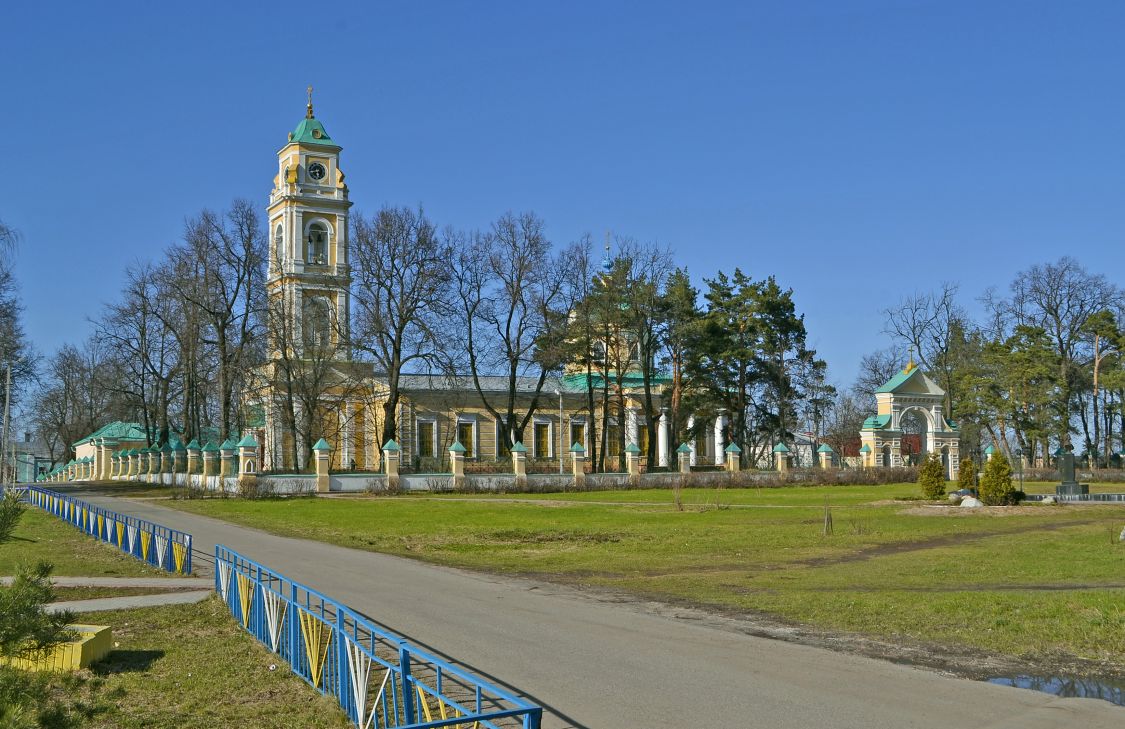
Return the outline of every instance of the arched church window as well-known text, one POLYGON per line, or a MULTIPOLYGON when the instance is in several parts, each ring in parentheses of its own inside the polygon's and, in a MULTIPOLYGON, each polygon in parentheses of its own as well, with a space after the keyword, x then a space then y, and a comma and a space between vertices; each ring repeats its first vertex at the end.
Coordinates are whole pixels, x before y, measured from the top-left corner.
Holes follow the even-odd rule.
POLYGON ((322 297, 306 299, 304 305, 302 327, 302 334, 305 346, 312 349, 324 349, 330 346, 331 307, 327 299, 322 297))
POLYGON ((326 265, 328 261, 328 232, 327 228, 323 223, 315 222, 309 228, 308 241, 308 262, 321 265, 326 265))
POLYGON ((274 237, 274 256, 280 256, 283 248, 283 227, 279 223, 276 227, 274 237))

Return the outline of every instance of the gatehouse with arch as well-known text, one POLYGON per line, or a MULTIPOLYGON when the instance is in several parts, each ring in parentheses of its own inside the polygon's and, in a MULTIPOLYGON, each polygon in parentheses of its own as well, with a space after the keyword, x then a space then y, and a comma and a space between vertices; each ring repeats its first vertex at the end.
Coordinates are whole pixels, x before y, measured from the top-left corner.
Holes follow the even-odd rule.
POLYGON ((956 480, 959 468, 959 429, 945 414, 945 392, 911 360, 904 369, 876 390, 877 414, 866 419, 860 432, 862 464, 867 467, 884 467, 914 465, 931 452, 940 454, 947 479, 956 480))

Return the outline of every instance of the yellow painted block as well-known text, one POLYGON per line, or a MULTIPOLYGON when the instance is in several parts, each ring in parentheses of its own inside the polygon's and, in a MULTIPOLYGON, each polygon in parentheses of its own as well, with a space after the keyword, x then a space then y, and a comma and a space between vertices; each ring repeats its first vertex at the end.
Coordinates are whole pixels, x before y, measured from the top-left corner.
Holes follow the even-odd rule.
POLYGON ((33 671, 72 671, 88 667, 94 662, 106 656, 113 648, 112 634, 110 626, 79 624, 72 624, 67 627, 78 634, 76 639, 30 656, 26 658, 0 659, 4 663, 13 667, 33 671))

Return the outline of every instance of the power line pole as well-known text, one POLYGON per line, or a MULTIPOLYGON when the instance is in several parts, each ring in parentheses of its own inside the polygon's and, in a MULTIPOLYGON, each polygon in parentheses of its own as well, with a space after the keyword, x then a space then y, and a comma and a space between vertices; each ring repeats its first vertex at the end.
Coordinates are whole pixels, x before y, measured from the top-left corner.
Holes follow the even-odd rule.
POLYGON ((8 439, 10 404, 11 366, 10 364, 6 366, 6 377, 5 402, 2 433, 0 433, 0 484, 4 481, 6 474, 6 460, 8 439))

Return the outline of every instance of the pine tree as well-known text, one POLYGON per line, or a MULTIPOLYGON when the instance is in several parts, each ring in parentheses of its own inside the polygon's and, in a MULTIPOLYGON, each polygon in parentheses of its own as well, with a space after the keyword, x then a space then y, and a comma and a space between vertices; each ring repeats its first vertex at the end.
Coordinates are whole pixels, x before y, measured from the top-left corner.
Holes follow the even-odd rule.
POLYGON ((945 476, 944 469, 939 454, 931 453, 924 461, 919 470, 918 479, 924 498, 935 500, 943 498, 945 494, 945 476))

